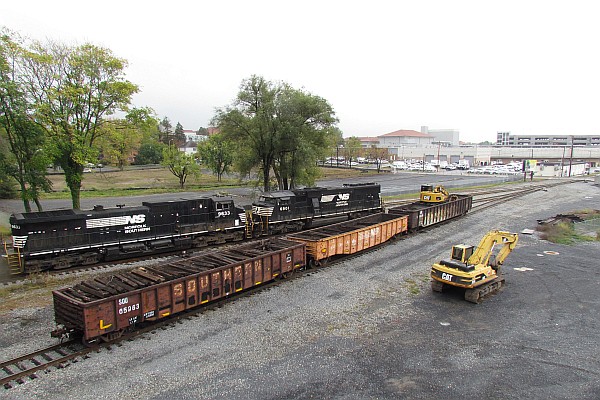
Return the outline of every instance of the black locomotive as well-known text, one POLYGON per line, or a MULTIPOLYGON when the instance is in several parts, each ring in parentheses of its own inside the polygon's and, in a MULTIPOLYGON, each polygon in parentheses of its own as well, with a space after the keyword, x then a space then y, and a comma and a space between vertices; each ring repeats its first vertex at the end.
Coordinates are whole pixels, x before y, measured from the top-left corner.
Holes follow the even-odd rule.
POLYGON ((66 210, 13 214, 10 219, 13 238, 13 247, 7 256, 13 273, 22 273, 67 268, 80 265, 92 265, 102 261, 107 261, 236 241, 267 235, 298 230, 310 226, 315 219, 338 216, 356 217, 381 210, 380 187, 377 183, 363 184, 349 184, 335 188, 309 188, 298 190, 264 193, 256 203, 246 209, 236 206, 232 198, 219 196, 191 198, 171 201, 143 202, 142 206, 109 208, 97 206, 92 210, 66 210))
POLYGON ((270 192, 263 193, 257 202, 252 205, 251 219, 247 223, 257 225, 263 234, 272 233, 282 233, 310 227, 313 221, 322 218, 328 218, 347 215, 351 218, 356 218, 381 210, 380 185, 369 182, 369 184, 346 184, 342 187, 332 188, 308 188, 299 190, 270 192))

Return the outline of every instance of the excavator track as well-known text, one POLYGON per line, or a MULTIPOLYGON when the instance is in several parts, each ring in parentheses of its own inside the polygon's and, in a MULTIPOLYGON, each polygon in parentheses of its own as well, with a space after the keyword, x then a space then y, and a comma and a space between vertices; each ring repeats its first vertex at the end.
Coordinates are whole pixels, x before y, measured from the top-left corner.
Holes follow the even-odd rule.
POLYGON ((441 293, 443 292, 444 283, 432 279, 431 282, 431 287, 432 291, 438 292, 441 293))
POLYGON ((479 304, 488 297, 497 293, 502 289, 505 284, 505 279, 502 277, 498 277, 487 283, 472 289, 466 289, 464 299, 472 303, 479 304))

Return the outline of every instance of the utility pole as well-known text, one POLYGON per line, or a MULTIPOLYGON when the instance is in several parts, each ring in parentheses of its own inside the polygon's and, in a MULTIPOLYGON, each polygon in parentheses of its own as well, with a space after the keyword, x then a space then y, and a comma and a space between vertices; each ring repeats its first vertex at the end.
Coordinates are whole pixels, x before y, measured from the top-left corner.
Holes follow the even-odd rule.
POLYGON ((571 177, 571 173, 573 157, 574 143, 574 136, 571 136, 571 147, 569 164, 569 168, 568 177, 571 177))
POLYGON ((563 152, 561 160, 561 171, 560 176, 563 177, 564 173, 564 159, 566 150, 566 146, 563 146, 563 152))

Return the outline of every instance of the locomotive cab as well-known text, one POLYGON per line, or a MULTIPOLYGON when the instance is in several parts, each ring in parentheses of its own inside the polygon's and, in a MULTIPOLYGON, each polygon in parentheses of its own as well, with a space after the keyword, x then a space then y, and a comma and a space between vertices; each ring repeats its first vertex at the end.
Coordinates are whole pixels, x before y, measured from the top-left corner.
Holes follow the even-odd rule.
POLYGON ((230 197, 212 197, 214 221, 215 225, 226 228, 233 227, 237 227, 241 225, 241 221, 244 217, 244 208, 236 207, 232 198, 230 197))
POLYGON ((260 216, 261 220, 266 220, 267 217, 271 222, 276 221, 286 221, 294 218, 296 213, 296 196, 294 192, 290 191, 279 191, 275 192, 266 192, 261 195, 258 202, 253 204, 253 213, 260 216))

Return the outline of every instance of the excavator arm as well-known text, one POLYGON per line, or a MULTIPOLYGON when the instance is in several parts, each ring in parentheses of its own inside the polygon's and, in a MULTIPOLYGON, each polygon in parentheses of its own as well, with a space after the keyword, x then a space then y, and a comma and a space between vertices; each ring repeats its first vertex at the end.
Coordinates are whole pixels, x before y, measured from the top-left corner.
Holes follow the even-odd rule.
POLYGON ((502 265, 504 261, 517 244, 518 240, 518 236, 516 233, 512 233, 505 231, 494 230, 487 233, 482 239, 468 260, 468 264, 475 265, 488 265, 495 266, 502 265), (498 246, 501 246, 500 250, 496 250, 498 246))

